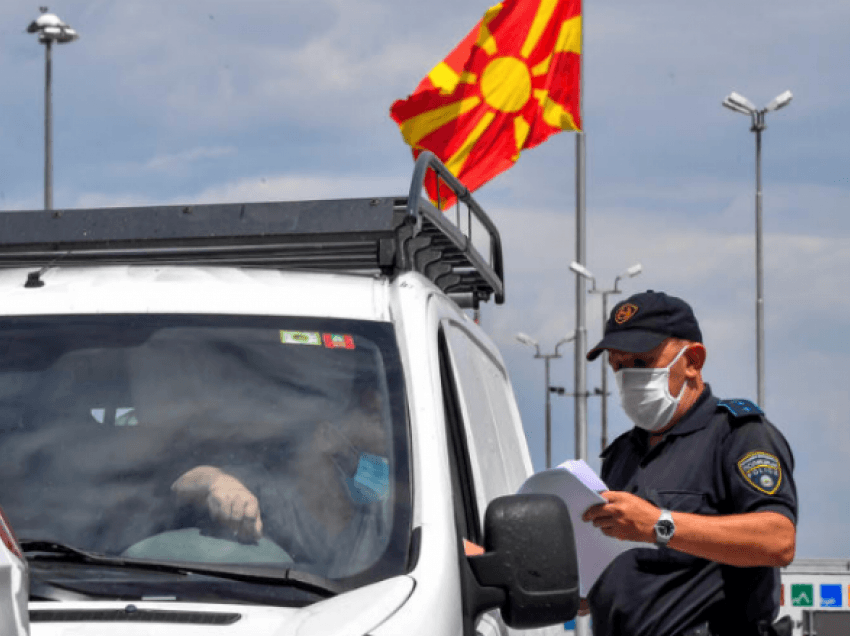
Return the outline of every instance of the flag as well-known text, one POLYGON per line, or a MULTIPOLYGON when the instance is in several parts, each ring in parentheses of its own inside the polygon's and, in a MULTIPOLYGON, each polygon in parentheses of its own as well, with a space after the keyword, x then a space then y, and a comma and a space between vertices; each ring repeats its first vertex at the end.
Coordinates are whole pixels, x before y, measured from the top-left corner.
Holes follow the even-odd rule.
MULTIPOLYGON (((416 158, 424 149, 433 152, 468 189, 474 190, 513 165, 523 150, 535 147, 560 130, 581 130, 580 101, 581 0, 504 0, 487 11, 481 20, 445 59, 424 78, 410 96, 393 104, 390 113, 416 158)), ((431 172, 425 184, 430 197, 441 209, 452 203, 454 197, 445 197, 448 190, 441 188, 438 202, 436 178, 431 172)))

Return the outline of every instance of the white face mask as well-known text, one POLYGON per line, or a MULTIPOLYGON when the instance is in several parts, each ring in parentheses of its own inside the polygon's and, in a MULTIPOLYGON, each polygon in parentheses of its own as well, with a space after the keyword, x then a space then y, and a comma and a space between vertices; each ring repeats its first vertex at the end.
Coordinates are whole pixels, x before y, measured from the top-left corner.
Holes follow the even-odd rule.
POLYGON ((623 409, 636 426, 651 432, 664 428, 671 420, 680 402, 686 383, 682 387, 678 396, 674 397, 670 394, 669 383, 670 370, 688 348, 687 346, 681 350, 670 364, 664 368, 622 368, 615 372, 615 376, 623 409))

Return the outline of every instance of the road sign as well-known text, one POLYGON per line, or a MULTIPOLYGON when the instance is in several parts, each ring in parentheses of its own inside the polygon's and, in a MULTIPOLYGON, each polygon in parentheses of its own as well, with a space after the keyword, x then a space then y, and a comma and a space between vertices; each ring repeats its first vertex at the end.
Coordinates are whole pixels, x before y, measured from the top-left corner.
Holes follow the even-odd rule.
POLYGON ((791 589, 791 596, 792 606, 799 607, 812 607, 814 604, 814 597, 813 584, 792 584, 791 589))
POLYGON ((842 586, 839 584, 821 584, 820 589, 821 607, 842 607, 842 586))

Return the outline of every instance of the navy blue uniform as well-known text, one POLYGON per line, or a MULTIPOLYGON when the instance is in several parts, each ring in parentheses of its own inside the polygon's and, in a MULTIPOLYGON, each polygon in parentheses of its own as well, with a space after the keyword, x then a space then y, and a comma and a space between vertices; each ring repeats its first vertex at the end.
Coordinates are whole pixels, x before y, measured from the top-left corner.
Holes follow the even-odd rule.
MULTIPOLYGON (((630 492, 670 511, 712 515, 727 515, 769 510, 787 516, 796 526, 797 502, 791 449, 780 432, 748 401, 718 401, 707 386, 695 405, 651 448, 648 433, 636 428, 618 437, 603 453, 602 478, 611 490, 630 492)), ((674 636, 709 620, 715 634, 756 635, 756 622, 775 618, 779 603, 779 569, 766 567, 741 568, 724 565, 664 547, 629 550, 615 559, 588 593, 595 636, 674 636)))

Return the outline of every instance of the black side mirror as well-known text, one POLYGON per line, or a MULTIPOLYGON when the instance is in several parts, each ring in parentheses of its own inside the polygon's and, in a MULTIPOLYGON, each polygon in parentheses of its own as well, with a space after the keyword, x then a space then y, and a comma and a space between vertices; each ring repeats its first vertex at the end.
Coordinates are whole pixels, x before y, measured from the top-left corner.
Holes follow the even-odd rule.
POLYGON ((566 505, 558 496, 543 494, 524 494, 499 497, 490 503, 485 514, 484 554, 467 558, 478 586, 470 592, 468 607, 475 615, 498 606, 506 624, 514 628, 534 628, 565 622, 575 617, 579 607, 579 586, 576 550, 572 526, 566 505))

